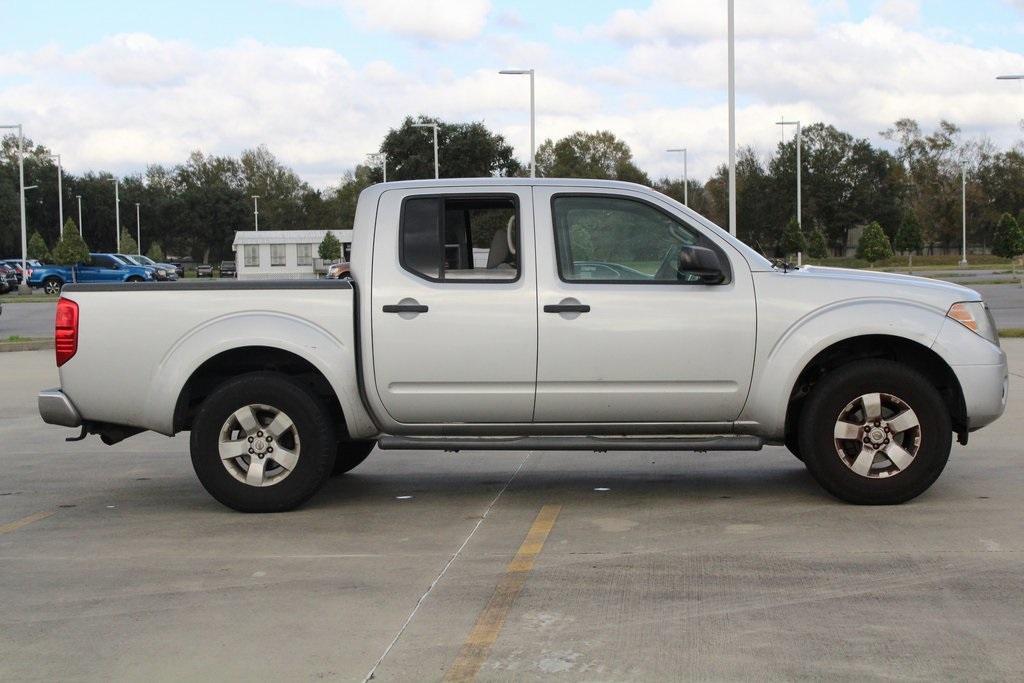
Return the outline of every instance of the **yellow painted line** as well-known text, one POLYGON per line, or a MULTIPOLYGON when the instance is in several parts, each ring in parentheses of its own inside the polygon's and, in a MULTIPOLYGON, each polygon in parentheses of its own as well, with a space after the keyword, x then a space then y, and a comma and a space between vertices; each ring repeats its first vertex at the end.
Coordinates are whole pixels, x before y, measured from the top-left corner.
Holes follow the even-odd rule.
POLYGON ((49 517, 57 513, 54 511, 42 511, 0 526, 0 535, 13 532, 29 524, 49 517))
POLYGON ((487 659, 492 646, 497 639, 513 603, 525 584, 529 573, 532 569, 561 510, 561 505, 545 505, 539 512, 514 558, 506 567, 506 572, 497 585, 494 592, 462 646, 455 660, 443 679, 452 683, 474 681, 480 669, 487 659))

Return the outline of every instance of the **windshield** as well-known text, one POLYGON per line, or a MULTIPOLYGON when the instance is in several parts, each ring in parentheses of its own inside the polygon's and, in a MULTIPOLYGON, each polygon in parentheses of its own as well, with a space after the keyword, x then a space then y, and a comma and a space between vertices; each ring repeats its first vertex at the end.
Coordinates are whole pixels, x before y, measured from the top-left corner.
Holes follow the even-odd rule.
POLYGON ((141 255, 136 255, 129 258, 142 265, 155 265, 155 262, 151 259, 145 256, 141 255))

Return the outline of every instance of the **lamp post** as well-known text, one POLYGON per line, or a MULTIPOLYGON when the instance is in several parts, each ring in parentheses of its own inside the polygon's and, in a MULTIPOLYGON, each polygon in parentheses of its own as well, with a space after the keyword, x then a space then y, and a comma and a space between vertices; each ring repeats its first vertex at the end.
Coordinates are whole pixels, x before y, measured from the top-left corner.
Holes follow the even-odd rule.
POLYGON ((429 123, 416 123, 412 124, 413 127, 422 128, 433 128, 433 142, 434 164, 435 179, 439 179, 438 148, 438 141, 437 134, 438 126, 436 122, 429 123))
POLYGON ((959 263, 960 267, 968 265, 967 258, 966 225, 966 165, 961 165, 962 187, 962 257, 959 263))
POLYGON ((115 184, 115 208, 116 230, 116 252, 120 254, 120 226, 119 203, 119 179, 116 177, 110 180, 115 184))
POLYGON ((997 80, 1024 80, 1024 74, 1015 74, 1011 75, 1001 75, 996 77, 997 80))
POLYGON ((530 178, 535 177, 535 73, 534 69, 512 69, 508 70, 501 70, 498 74, 507 75, 529 75, 530 81, 530 178))
POLYGON ((369 157, 376 162, 380 163, 382 165, 383 181, 385 184, 387 181, 387 158, 385 152, 377 152, 373 153, 367 153, 367 157, 369 157))
POLYGON ((801 189, 801 150, 802 144, 801 121, 785 121, 783 117, 775 125, 783 126, 796 124, 796 190, 797 194, 796 205, 796 212, 797 224, 802 230, 801 189))
MULTIPOLYGON (((81 199, 81 195, 76 195, 78 210, 78 218, 79 220, 78 225, 81 237, 83 233, 82 218, 81 199)), ((61 229, 61 236, 63 234, 61 229)))
POLYGON ((140 203, 136 202, 135 204, 136 210, 137 232, 137 247, 140 256, 143 252, 141 242, 141 232, 140 209, 140 203))
MULTIPOLYGON (((18 156, 19 178, 20 210, 20 226, 22 253, 22 272, 27 274, 27 251, 26 218, 24 171, 24 141, 23 128, 21 124, 0 126, 0 129, 16 129, 18 133, 18 156)), ((32 291, 25 276, 18 290, 23 293, 32 291)))
POLYGON ((683 157, 684 175, 684 205, 688 207, 688 180, 687 157, 687 148, 676 148, 672 149, 667 149, 666 152, 673 153, 682 153, 683 157))
POLYGON ((728 0, 727 10, 728 38, 728 113, 729 143, 728 160, 729 210, 729 230, 733 237, 737 235, 735 152, 736 145, 735 96, 735 19, 734 0, 728 0))
POLYGON ((259 213, 258 210, 258 201, 261 196, 253 195, 252 198, 254 201, 254 215, 255 231, 259 231, 258 220, 259 213))

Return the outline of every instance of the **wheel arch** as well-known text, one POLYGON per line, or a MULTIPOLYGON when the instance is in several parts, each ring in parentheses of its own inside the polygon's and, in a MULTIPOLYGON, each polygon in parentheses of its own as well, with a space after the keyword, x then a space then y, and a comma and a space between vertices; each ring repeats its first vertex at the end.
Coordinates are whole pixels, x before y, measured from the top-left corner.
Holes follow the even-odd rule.
POLYGON ((259 371, 272 371, 287 375, 298 381, 326 401, 342 429, 347 430, 345 416, 338 395, 325 375, 316 365, 296 353, 275 347, 259 345, 246 345, 221 351, 202 362, 188 377, 178 394, 173 413, 173 432, 190 429, 196 412, 202 401, 227 379, 250 372, 259 371))
POLYGON ((938 353, 918 342, 904 337, 882 334, 870 334, 846 338, 832 344, 818 352, 802 369, 790 390, 787 402, 784 426, 787 438, 798 429, 800 414, 806 398, 814 384, 830 372, 851 362, 867 359, 887 359, 917 370, 932 383, 942 398, 949 412, 954 431, 962 438, 967 434, 968 424, 963 390, 952 368, 938 353))

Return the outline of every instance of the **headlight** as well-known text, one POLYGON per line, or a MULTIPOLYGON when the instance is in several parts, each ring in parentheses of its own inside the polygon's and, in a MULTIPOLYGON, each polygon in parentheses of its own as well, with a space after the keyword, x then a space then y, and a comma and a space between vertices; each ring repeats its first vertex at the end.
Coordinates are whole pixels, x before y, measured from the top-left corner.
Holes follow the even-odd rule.
POLYGON ((961 302, 953 304, 947 313, 948 317, 958 322, 979 335, 999 346, 998 333, 994 320, 988 307, 981 301, 975 302, 961 302))
POLYGON ((158 275, 162 276, 166 276, 167 274, 167 272, 163 269, 159 269, 156 271, 158 275))

